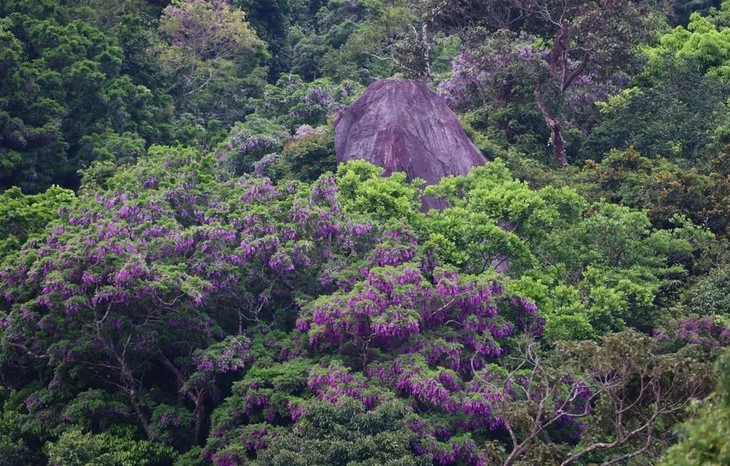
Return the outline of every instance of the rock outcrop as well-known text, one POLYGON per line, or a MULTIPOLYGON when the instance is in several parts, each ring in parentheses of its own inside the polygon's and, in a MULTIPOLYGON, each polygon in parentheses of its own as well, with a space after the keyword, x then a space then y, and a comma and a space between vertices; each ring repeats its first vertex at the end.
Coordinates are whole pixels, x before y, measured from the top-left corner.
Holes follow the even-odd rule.
MULTIPOLYGON (((355 159, 363 159, 384 168, 386 175, 398 171, 405 172, 409 180, 416 178, 424 179, 427 184, 436 184, 443 176, 467 174, 475 166, 483 165, 486 161, 482 154, 466 135, 455 115, 441 99, 420 82, 406 80, 382 80, 371 84, 362 96, 339 115, 335 120, 335 149, 337 160, 343 162, 355 159)), ((432 199, 424 199, 424 208, 443 208, 445 203, 432 199)))

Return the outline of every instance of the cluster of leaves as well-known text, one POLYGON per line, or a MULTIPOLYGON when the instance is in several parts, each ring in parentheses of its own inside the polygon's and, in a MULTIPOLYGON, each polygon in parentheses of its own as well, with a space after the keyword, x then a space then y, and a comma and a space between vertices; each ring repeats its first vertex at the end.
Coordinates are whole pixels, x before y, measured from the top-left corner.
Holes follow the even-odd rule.
POLYGON ((682 216, 721 237, 728 235, 728 220, 727 203, 730 187, 728 183, 730 174, 727 162, 728 155, 725 150, 716 157, 709 168, 702 167, 686 169, 674 162, 664 159, 649 159, 632 147, 624 151, 612 150, 600 163, 589 161, 574 174, 567 177, 571 183, 592 198, 606 200, 635 208, 646 209, 652 224, 662 228, 669 228, 676 223, 676 215, 682 216))
POLYGON ((513 179, 500 160, 475 170, 465 177, 446 180, 428 191, 448 196, 453 208, 433 213, 430 222, 425 225, 428 240, 440 261, 474 273, 501 266, 515 279, 511 287, 535 301, 548 319, 547 334, 550 339, 581 339, 630 327, 648 331, 666 319, 662 312, 675 298, 678 288, 687 278, 689 267, 703 251, 700 245, 706 236, 691 225, 679 223, 672 229, 654 229, 646 214, 602 201, 589 203, 572 189, 548 186, 539 190, 530 189, 526 183, 513 179))
POLYGON ((427 63, 422 60, 422 53, 431 46, 431 37, 417 30, 419 2, 399 0, 395 1, 330 0, 323 2, 310 2, 310 10, 314 20, 309 22, 299 21, 298 28, 291 31, 290 39, 294 44, 292 48, 292 71, 310 80, 326 76, 357 80, 366 84, 377 79, 392 76, 397 70, 413 76, 426 74, 427 63))
POLYGON ((161 64, 174 78, 174 86, 171 93, 175 98, 178 112, 191 113, 203 121, 218 120, 229 124, 241 120, 248 112, 246 106, 248 98, 260 92, 266 70, 259 66, 266 55, 264 44, 245 20, 245 13, 222 0, 177 0, 164 9, 160 22, 160 30, 164 41, 158 46, 161 64))
POLYGON ((706 165, 728 141, 728 107, 724 97, 728 91, 727 83, 703 72, 693 57, 674 57, 666 53, 656 58, 650 68, 637 78, 635 84, 608 98, 606 102, 600 102, 601 121, 595 125, 584 146, 584 156, 599 160, 612 149, 624 150, 632 147, 642 153, 655 157, 662 157, 682 164, 706 165), (653 115, 664 115, 660 120, 653 115))
POLYGON ((61 207, 65 207, 74 203, 75 197, 74 192, 54 186, 42 193, 33 195, 24 195, 18 187, 13 187, 0 194, 0 236, 0 255, 5 256, 20 249, 27 240, 37 235, 41 235, 47 225, 58 218, 58 212, 61 207))

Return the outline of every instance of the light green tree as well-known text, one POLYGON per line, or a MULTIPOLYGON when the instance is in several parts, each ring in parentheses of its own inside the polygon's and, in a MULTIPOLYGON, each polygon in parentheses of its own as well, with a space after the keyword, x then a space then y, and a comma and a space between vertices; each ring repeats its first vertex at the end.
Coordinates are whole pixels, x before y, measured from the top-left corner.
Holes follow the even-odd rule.
POLYGON ((264 84, 265 70, 261 65, 267 54, 264 43, 260 40, 247 22, 243 11, 230 5, 227 0, 174 0, 163 12, 160 22, 160 32, 165 41, 157 51, 165 67, 174 77, 175 84, 170 91, 175 98, 178 112, 188 112, 202 119, 216 119, 229 123, 242 120, 245 114, 253 111, 247 99, 259 92, 264 84))

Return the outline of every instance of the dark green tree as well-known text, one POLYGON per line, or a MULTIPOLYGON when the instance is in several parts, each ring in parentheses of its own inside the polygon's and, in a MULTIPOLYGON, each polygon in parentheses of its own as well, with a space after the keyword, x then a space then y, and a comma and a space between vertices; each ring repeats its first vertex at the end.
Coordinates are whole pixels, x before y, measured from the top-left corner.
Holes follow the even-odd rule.
MULTIPOLYGON (((77 170, 86 166, 93 160, 102 156, 95 148, 108 137, 148 140, 160 136, 160 128, 165 126, 166 99, 122 72, 125 54, 116 37, 81 19, 74 17, 76 10, 63 8, 58 1, 47 0, 42 2, 4 2, 0 7, 0 41, 2 45, 2 70, 0 76, 0 190, 16 184, 27 192, 38 192, 54 183, 75 188, 78 184, 77 170)), ((105 156, 114 159, 118 154, 106 152, 105 156)))
POLYGON ((398 400, 389 401, 372 410, 367 410, 359 400, 345 399, 342 403, 316 402, 309 405, 306 412, 298 423, 295 432, 289 431, 273 438, 266 449, 259 454, 253 464, 260 465, 283 465, 302 466, 311 465, 374 466, 378 465, 401 466, 414 466, 432 464, 427 458, 415 456, 410 445, 415 439, 415 433, 404 422, 411 411, 406 404, 398 400))

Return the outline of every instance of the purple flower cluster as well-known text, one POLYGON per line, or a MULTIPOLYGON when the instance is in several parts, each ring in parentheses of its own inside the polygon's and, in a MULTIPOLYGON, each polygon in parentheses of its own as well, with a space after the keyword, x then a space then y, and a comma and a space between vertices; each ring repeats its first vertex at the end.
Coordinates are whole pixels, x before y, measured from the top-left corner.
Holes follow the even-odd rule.
POLYGON ((474 104, 485 104, 485 95, 486 89, 489 84, 490 75, 481 66, 468 52, 462 51, 451 63, 451 78, 440 82, 437 88, 438 95, 452 108, 456 110, 465 110, 473 108, 474 104))
POLYGON ((698 345, 707 349, 714 349, 727 347, 730 343, 730 329, 717 320, 714 316, 706 316, 704 317, 692 317, 673 323, 670 327, 667 332, 655 331, 654 336, 660 341, 678 341, 685 344, 691 344, 698 345))
POLYGON ((166 413, 161 415, 158 420, 158 424, 162 427, 179 427, 182 423, 182 419, 179 413, 172 412, 170 413, 166 413))
POLYGON ((414 450, 417 454, 431 458, 434 464, 441 466, 450 466, 460 464, 472 466, 486 466, 487 462, 479 454, 477 447, 471 439, 462 439, 447 441, 448 442, 439 441, 437 432, 433 432, 431 435, 420 438, 414 446, 414 450))
POLYGON ((338 346, 354 337, 361 342, 372 339, 375 344, 382 345, 396 341, 403 341, 408 335, 420 332, 420 317, 418 312, 430 299, 431 289, 423 286, 424 282, 420 272, 416 268, 404 266, 400 268, 375 268, 366 272, 364 281, 354 290, 346 296, 339 294, 325 297, 315 302, 310 312, 304 310, 297 323, 297 328, 301 331, 309 332, 310 344, 317 346, 338 346))
POLYGON ((242 438, 243 444, 248 451, 254 453, 259 450, 264 449, 268 446, 268 440, 271 433, 267 428, 251 428, 246 431, 242 438))
POLYGON ((396 381, 395 386, 401 393, 412 396, 421 402, 428 403, 438 407, 448 413, 456 413, 459 408, 457 404, 452 398, 451 392, 440 382, 438 378, 420 376, 413 372, 406 372, 396 381))
POLYGON ((309 374, 307 381, 307 387, 318 399, 335 404, 340 404, 347 398, 352 398, 360 401, 368 409, 372 409, 378 401, 377 395, 368 392, 366 381, 362 376, 353 374, 347 369, 337 364, 331 364, 327 366, 317 366, 313 367, 309 374))
POLYGON ((236 372, 250 365, 255 360, 251 354, 251 343, 246 337, 230 337, 229 338, 212 346, 204 351, 201 351, 193 357, 193 362, 196 366, 198 371, 210 374, 236 372))

